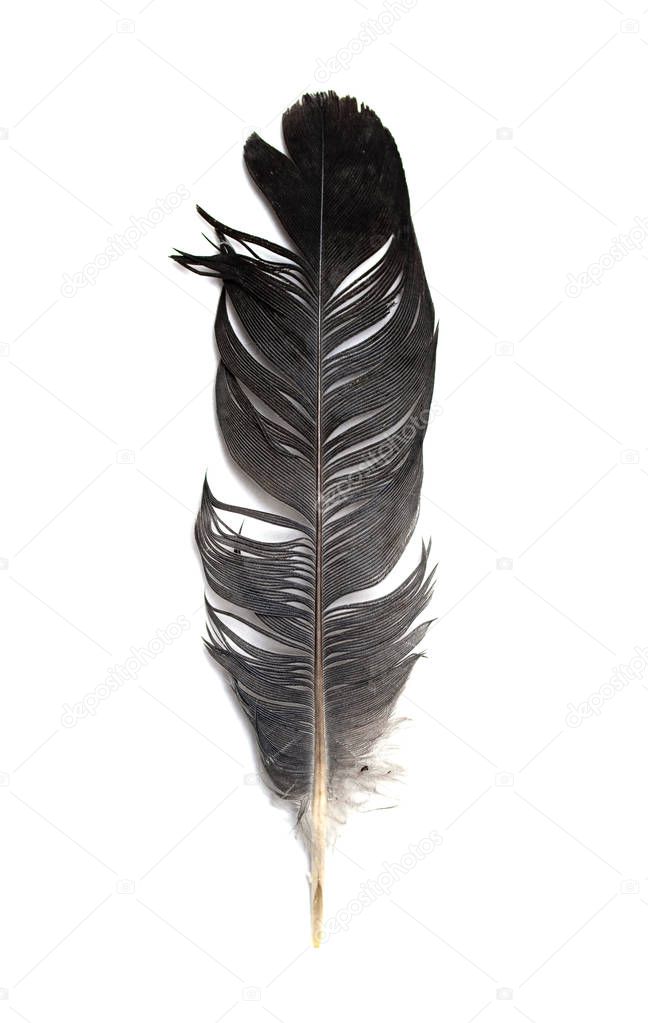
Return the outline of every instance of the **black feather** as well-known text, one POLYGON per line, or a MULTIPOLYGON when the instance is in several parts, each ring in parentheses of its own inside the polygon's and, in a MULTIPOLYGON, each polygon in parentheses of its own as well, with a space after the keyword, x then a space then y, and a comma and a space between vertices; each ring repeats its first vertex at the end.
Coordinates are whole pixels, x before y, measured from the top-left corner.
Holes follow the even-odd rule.
POLYGON ((179 253, 172 257, 188 269, 223 280, 215 327, 220 360, 216 383, 217 412, 222 434, 233 459, 263 490, 288 507, 286 516, 223 504, 205 487, 196 533, 207 581, 216 595, 243 610, 242 616, 209 607, 209 651, 231 676, 234 690, 255 731, 262 762, 277 794, 300 803, 300 813, 311 819, 314 936, 320 931, 325 818, 364 772, 417 656, 416 647, 429 623, 411 628, 430 597, 432 581, 426 547, 414 572, 390 594, 354 603, 350 595, 380 583, 398 562, 413 532, 418 512, 422 474, 422 446, 433 388, 436 341, 434 313, 412 224, 403 169, 393 138, 370 109, 330 93, 305 96, 282 117, 287 156, 252 134, 245 147, 245 165, 294 244, 291 249, 228 227, 199 210, 218 235, 215 251, 205 257, 179 253), (282 542, 254 539, 228 527, 223 514, 229 511, 286 529, 282 542), (242 638, 240 624, 254 626, 257 642, 242 638))

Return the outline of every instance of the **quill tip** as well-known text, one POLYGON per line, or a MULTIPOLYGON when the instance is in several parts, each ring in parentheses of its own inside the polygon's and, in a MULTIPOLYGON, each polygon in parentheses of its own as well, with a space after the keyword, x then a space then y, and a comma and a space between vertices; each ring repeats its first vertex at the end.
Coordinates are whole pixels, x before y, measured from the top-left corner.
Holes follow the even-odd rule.
POLYGON ((312 944, 314 948, 320 948, 322 937, 323 896, 322 884, 318 878, 313 885, 312 893, 311 916, 312 944))

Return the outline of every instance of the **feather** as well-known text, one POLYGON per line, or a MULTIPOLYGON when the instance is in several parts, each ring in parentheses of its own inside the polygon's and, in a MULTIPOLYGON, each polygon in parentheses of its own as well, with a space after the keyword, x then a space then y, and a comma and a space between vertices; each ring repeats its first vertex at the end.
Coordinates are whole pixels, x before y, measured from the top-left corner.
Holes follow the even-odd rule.
POLYGON ((312 937, 317 947, 322 932, 324 861, 330 822, 371 774, 376 745, 387 730, 396 701, 419 654, 416 649, 429 623, 413 626, 431 595, 433 573, 428 570, 429 547, 424 547, 418 565, 393 592, 358 600, 357 593, 380 584, 400 560, 417 521, 422 473, 422 450, 433 387, 436 341, 434 313, 411 220, 405 176, 394 140, 371 109, 331 93, 305 96, 282 116, 286 155, 252 134, 244 149, 246 167, 292 243, 290 248, 224 225, 198 208, 219 239, 210 255, 196 256, 177 250, 172 258, 188 269, 223 281, 214 328, 220 359, 215 383, 219 427, 235 464, 282 506, 282 514, 223 504, 206 485, 195 531, 208 585, 216 595, 242 613, 208 605, 208 650, 230 676, 233 689, 253 728, 269 784, 280 797, 294 802, 309 837, 312 937), (255 539, 229 527, 225 516, 231 511, 276 528, 281 540, 255 539))

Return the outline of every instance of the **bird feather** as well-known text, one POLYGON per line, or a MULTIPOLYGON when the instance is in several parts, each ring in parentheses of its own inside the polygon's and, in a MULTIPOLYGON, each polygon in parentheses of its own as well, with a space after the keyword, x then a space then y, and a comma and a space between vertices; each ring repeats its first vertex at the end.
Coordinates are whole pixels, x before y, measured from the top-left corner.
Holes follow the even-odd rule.
POLYGON ((324 861, 330 821, 372 774, 376 747, 388 728, 397 699, 418 655, 417 647, 429 623, 414 624, 430 598, 433 576, 428 567, 429 547, 424 546, 417 566, 391 593, 357 594, 381 584, 400 560, 417 521, 422 474, 422 450, 433 387, 437 333, 434 312, 411 219, 407 185, 395 141, 371 109, 330 92, 305 96, 283 115, 284 154, 253 133, 243 150, 248 171, 290 239, 290 248, 230 227, 199 209, 218 237, 211 253, 201 257, 176 250, 173 258, 188 269, 223 281, 214 328, 220 358, 216 380, 217 418, 233 462, 282 507, 282 514, 223 503, 206 484, 196 526, 197 542, 209 588, 235 611, 208 604, 208 650, 229 675, 234 692, 252 726, 269 784, 280 797, 294 802, 309 837, 313 944, 318 945, 322 934, 324 861), (228 525, 228 512, 274 527, 282 539, 253 538, 228 525))

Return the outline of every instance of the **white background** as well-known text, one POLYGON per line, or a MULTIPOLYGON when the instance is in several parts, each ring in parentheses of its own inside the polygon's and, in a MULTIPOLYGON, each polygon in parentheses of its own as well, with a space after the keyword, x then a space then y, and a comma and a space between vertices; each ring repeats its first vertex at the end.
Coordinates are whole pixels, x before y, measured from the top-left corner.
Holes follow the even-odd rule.
POLYGON ((648 16, 643 0, 470 0, 385 6, 366 0, 274 4, 107 0, 7 4, 0 46, 3 282, 1 357, 3 488, 0 538, 4 676, 1 727, 0 1022, 262 1021, 439 1019, 446 1023, 644 1019, 648 909, 646 799, 646 662, 634 649, 647 646, 645 525, 648 506, 646 310, 648 244, 635 218, 648 217, 646 123, 648 16), (216 439, 212 408, 214 283, 185 273, 166 258, 173 245, 205 252, 195 201, 234 226, 260 233, 274 228, 242 169, 241 143, 253 128, 278 145, 280 112, 304 90, 320 87, 353 94, 373 106, 397 137, 407 172, 417 230, 441 325, 434 419, 428 434, 421 527, 440 566, 428 647, 403 700, 398 759, 408 770, 396 810, 355 815, 331 853, 326 917, 345 925, 317 952, 309 947, 307 864, 289 820, 256 782, 253 747, 221 677, 202 651, 202 577, 191 534, 205 468, 219 494, 235 496, 216 439), (95 687, 181 615, 191 626, 71 728, 62 719, 65 704, 92 704, 95 687), (635 656, 634 677, 604 700, 598 690, 635 656), (412 867, 407 851, 433 832, 441 844, 412 867), (133 247, 106 265, 110 240, 128 233, 133 247), (355 900, 370 881, 381 891, 361 913, 355 900), (160 216, 167 196, 191 195, 160 216), (634 228, 635 249, 613 246, 634 228))

